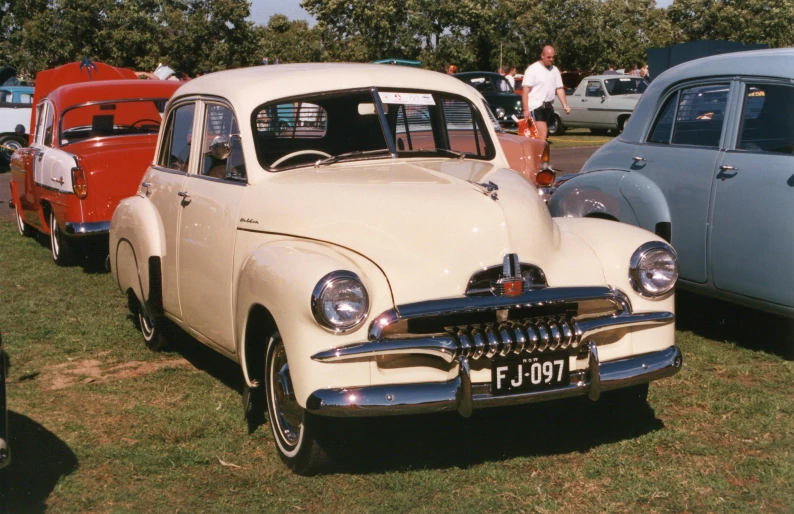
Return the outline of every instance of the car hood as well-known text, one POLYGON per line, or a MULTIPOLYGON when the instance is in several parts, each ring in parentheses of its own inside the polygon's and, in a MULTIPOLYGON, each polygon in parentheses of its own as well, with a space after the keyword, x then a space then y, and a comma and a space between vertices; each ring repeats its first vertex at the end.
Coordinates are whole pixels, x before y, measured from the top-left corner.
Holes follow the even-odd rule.
POLYGON ((502 264, 504 255, 516 252, 522 262, 551 267, 560 244, 560 232, 533 186, 516 173, 481 162, 461 160, 431 160, 366 163, 342 163, 336 166, 302 169, 278 174, 250 189, 242 206, 240 228, 313 239, 344 247, 365 256, 382 269, 389 281, 396 304, 462 295, 472 274, 484 268, 502 264), (490 193, 480 184, 494 183, 499 188, 490 193))

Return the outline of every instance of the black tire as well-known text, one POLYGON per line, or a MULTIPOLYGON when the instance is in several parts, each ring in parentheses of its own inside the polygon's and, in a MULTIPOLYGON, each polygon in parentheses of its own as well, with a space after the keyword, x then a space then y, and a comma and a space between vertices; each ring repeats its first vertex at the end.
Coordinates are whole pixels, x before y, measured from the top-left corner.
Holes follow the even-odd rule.
POLYGON ((562 135, 566 132, 566 128, 563 124, 558 114, 554 114, 551 121, 548 124, 548 134, 557 136, 558 135, 562 135))
POLYGON ((21 213, 19 206, 14 208, 17 225, 17 228, 20 235, 24 237, 30 237, 35 234, 35 230, 26 223, 25 223, 21 213))
POLYGON ((49 215, 50 235, 51 251, 54 262, 60 266, 66 266, 72 263, 73 259, 72 243, 61 231, 59 227, 53 211, 51 210, 49 215))
POLYGON ((10 163, 11 157, 15 151, 26 146, 27 146, 27 141, 20 137, 15 135, 8 135, 0 137, 0 155, 6 163, 10 163))
POLYGON ((317 435, 321 433, 322 420, 300 407, 295 398, 284 345, 279 332, 275 332, 269 339, 265 356, 265 375, 266 399, 268 414, 277 452, 282 460, 291 470, 300 475, 314 475, 328 463, 328 456, 320 445, 317 435))
POLYGON ((168 349, 169 345, 169 339, 166 327, 166 321, 161 318, 153 318, 146 313, 142 304, 138 301, 137 311, 138 319, 138 323, 145 342, 148 348, 153 351, 158 352, 168 349))
POLYGON ((609 130, 608 129, 596 128, 590 128, 590 132, 594 135, 604 136, 609 134, 609 130))

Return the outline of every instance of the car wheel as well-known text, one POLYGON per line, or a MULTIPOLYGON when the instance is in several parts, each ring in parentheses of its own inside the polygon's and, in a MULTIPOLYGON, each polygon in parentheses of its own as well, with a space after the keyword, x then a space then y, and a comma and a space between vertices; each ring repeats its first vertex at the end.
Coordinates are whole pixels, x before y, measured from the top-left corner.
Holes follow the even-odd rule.
POLYGON ((594 128, 590 128, 590 132, 594 135, 604 136, 609 134, 609 130, 608 129, 594 128))
POLYGON ((29 237, 35 234, 35 230, 24 222, 20 209, 18 207, 14 209, 15 211, 18 231, 21 236, 25 237, 29 237))
POLYGON ((59 227, 53 211, 51 211, 49 217, 51 251, 53 259, 58 266, 65 266, 70 264, 72 260, 72 255, 71 244, 61 231, 59 227))
POLYGON ((5 161, 5 162, 10 163, 13 153, 17 150, 26 146, 26 142, 17 136, 12 135, 8 135, 0 138, 0 154, 5 161))
POLYGON ((548 131, 549 135, 563 135, 567 129, 563 125, 560 118, 558 114, 554 114, 551 121, 548 125, 548 131))
POLYGON ((327 455, 320 445, 316 436, 320 431, 321 419, 308 412, 297 403, 291 380, 285 347, 278 331, 269 340, 265 356, 266 401, 271 428, 279 455, 286 465, 296 473, 302 475, 313 475, 329 461, 327 455))
POLYGON ((157 320, 149 316, 145 311, 143 305, 138 303, 138 323, 145 342, 148 348, 154 351, 162 351, 168 348, 168 339, 165 333, 164 320, 157 320))

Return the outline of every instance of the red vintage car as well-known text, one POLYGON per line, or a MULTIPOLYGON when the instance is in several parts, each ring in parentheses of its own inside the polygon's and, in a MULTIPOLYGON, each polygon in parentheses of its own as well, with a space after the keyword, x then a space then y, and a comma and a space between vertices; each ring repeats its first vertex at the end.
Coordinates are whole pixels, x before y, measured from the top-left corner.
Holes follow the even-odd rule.
POLYGON ((132 71, 101 64, 85 63, 67 65, 38 74, 34 97, 37 104, 31 125, 35 127, 29 147, 16 151, 11 162, 11 194, 21 235, 31 235, 34 229, 50 235, 53 260, 60 265, 65 265, 84 255, 91 246, 82 243, 97 240, 107 235, 112 215, 119 201, 137 192, 144 173, 152 160, 165 104, 181 83, 170 81, 139 81, 132 71))

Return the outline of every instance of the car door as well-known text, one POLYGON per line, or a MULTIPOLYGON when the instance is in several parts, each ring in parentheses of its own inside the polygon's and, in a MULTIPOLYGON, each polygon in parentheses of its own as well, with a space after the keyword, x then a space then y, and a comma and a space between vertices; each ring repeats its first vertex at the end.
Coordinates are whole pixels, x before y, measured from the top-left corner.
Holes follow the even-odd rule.
POLYGON ((561 118, 566 125, 572 125, 584 122, 589 102, 589 98, 586 97, 587 85, 586 81, 583 81, 572 95, 567 96, 567 102, 571 112, 566 114, 561 105, 559 99, 555 97, 555 111, 561 118))
POLYGON ((721 157, 715 178, 714 204, 711 223, 711 249, 710 258, 713 282, 718 289, 790 307, 794 306, 794 277, 790 270, 794 257, 794 86, 789 81, 757 80, 746 79, 737 84, 738 91, 730 149, 721 157))
POLYGON ((184 322, 193 331, 230 352, 235 352, 233 285, 232 281, 235 245, 239 213, 247 183, 237 120, 231 107, 223 101, 208 101, 200 102, 200 122, 198 160, 189 174, 184 187, 183 207, 181 216, 178 255, 180 303, 184 322))
POLYGON ((141 193, 148 198, 159 214, 164 234, 165 251, 161 259, 162 293, 164 310, 178 319, 183 319, 179 296, 177 264, 180 215, 182 214, 184 184, 187 179, 187 171, 196 159, 193 155, 194 126, 196 106, 196 99, 187 98, 176 103, 170 107, 167 115, 165 130, 154 165, 149 168, 144 176, 141 186, 141 193))
MULTIPOLYGON (((645 142, 636 146, 628 144, 622 166, 647 177, 660 188, 669 206, 671 218, 672 243, 678 253, 681 278, 701 284, 707 281, 706 247, 710 198, 715 169, 722 153, 724 134, 726 106, 732 93, 730 80, 717 81, 685 85, 673 91, 664 99, 645 142)), ((631 192, 622 191, 625 196, 631 192)))

